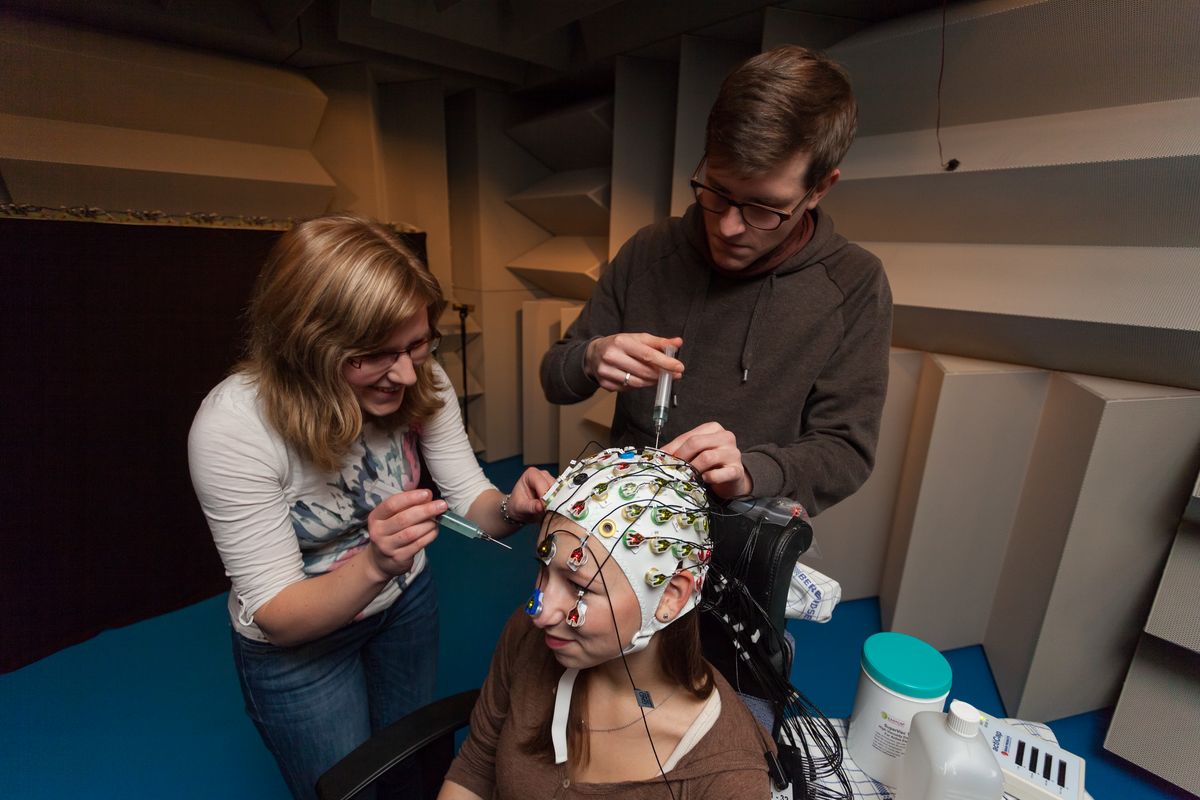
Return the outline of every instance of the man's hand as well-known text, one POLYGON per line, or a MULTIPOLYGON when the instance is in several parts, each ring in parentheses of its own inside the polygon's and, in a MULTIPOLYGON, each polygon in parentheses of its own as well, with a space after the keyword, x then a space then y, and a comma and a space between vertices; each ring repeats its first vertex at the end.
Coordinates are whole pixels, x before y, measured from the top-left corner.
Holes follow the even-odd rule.
POLYGON ((541 499, 542 495, 553 485, 554 478, 544 470, 529 467, 522 474, 514 486, 508 504, 508 512, 513 518, 526 523, 536 521, 544 514, 545 505, 541 499))
POLYGON ((716 422, 707 422, 677 437, 662 448, 666 452, 691 463, 716 495, 724 499, 752 495, 753 483, 743 465, 741 452, 738 448, 735 435, 716 422))
POLYGON ((618 391, 655 385, 661 371, 667 371, 677 380, 683 376, 684 363, 663 353, 667 346, 681 347, 683 342, 679 337, 665 338, 646 333, 621 333, 592 340, 587 347, 585 358, 585 372, 607 390, 618 391))
POLYGON ((412 567, 416 554, 436 538, 438 530, 436 517, 448 509, 444 500, 432 500, 432 493, 424 488, 393 494, 384 500, 369 513, 367 523, 370 542, 368 548, 371 563, 384 579, 408 572, 412 567))

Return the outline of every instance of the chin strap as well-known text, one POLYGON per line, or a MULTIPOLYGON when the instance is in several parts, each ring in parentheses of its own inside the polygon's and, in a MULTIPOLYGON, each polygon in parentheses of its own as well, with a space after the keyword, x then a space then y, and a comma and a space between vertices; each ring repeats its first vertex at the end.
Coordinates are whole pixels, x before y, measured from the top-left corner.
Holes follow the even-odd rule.
POLYGON ((565 670, 558 683, 552 720, 552 727, 551 732, 556 764, 566 763, 567 758, 567 729, 569 718, 569 712, 574 685, 579 669, 570 668, 565 670))

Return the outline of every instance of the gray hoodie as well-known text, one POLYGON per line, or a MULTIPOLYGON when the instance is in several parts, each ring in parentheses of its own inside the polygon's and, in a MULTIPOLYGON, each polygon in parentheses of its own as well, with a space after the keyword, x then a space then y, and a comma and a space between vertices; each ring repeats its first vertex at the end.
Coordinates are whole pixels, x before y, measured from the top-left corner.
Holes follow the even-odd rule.
MULTIPOLYGON (((770 273, 749 279, 723 276, 712 268, 699 209, 693 204, 682 218, 671 218, 643 229, 627 242, 604 272, 577 320, 543 358, 540 377, 548 400, 562 405, 590 398, 599 385, 584 373, 584 354, 589 340, 620 332, 647 332, 664 337, 681 336, 684 378, 674 383, 674 403, 661 441, 665 443, 705 421, 716 421, 735 434, 757 496, 789 495, 815 514, 853 493, 870 476, 887 382, 892 313, 891 291, 879 259, 836 233, 831 218, 817 207, 813 236, 802 249, 770 273)), ((654 442, 651 419, 654 387, 620 393, 611 431, 612 445, 646 445, 654 442)))

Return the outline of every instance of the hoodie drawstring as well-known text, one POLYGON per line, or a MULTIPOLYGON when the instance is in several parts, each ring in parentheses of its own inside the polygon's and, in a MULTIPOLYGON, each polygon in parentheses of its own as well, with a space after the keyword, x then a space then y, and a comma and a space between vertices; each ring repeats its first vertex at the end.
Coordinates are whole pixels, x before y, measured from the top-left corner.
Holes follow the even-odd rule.
POLYGON ((748 324, 740 361, 742 372, 741 383, 747 383, 754 351, 754 347, 759 335, 759 329, 769 317, 769 311, 775 287, 776 275, 772 272, 763 283, 759 292, 751 315, 748 324))

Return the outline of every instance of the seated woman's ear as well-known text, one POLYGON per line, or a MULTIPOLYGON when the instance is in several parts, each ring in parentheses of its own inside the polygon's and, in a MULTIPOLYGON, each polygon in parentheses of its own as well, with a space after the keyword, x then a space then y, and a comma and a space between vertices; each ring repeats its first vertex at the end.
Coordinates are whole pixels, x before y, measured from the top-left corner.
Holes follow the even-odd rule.
POLYGON ((691 572, 681 571, 674 574, 668 582, 665 587, 656 611, 656 618, 664 622, 676 619, 695 590, 695 579, 691 572))

